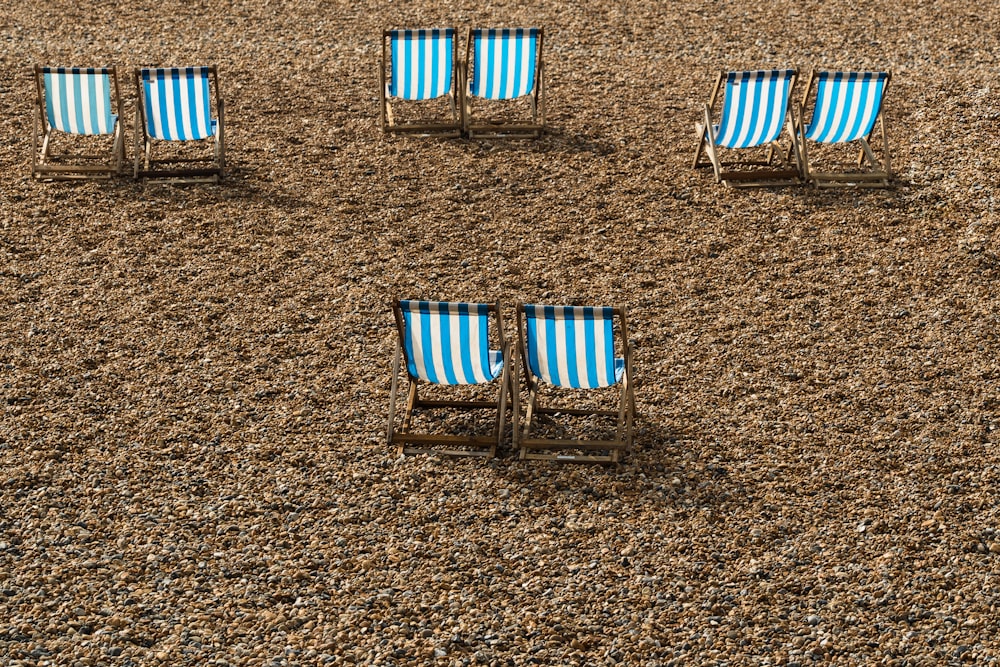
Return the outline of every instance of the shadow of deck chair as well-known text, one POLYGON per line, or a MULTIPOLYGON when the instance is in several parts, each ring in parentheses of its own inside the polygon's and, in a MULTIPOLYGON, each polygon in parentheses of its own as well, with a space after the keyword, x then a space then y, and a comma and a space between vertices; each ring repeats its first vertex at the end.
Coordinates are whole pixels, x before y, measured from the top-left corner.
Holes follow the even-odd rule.
MULTIPOLYGON (((471 138, 505 137, 510 138, 538 138, 545 128, 545 99, 542 52, 543 32, 542 28, 504 28, 500 29, 469 29, 467 44, 464 105, 465 132, 471 138), (512 101, 527 97, 530 113, 530 120, 492 116, 483 119, 477 118, 477 99, 492 101, 512 101)), ((507 108, 508 116, 517 111, 507 108)))
POLYGON ((799 108, 798 119, 800 135, 799 144, 806 179, 818 187, 831 187, 846 186, 883 188, 891 186, 892 174, 883 103, 891 72, 856 72, 814 71, 811 75, 799 108), (808 147, 809 142, 829 145, 856 142, 860 145, 856 168, 861 169, 867 164, 868 171, 847 171, 836 173, 814 171, 810 163, 808 147), (882 161, 877 160, 870 141, 878 123, 882 161), (816 91, 810 123, 805 125, 805 110, 814 83, 816 91))
POLYGON ((696 124, 698 144, 693 167, 712 165, 716 181, 731 186, 769 186, 801 183, 802 170, 790 105, 790 95, 796 76, 795 69, 720 72, 708 104, 705 105, 703 122, 696 124), (760 147, 766 151, 763 159, 730 161, 722 161, 719 148, 744 151, 760 147), (712 123, 712 115, 721 91, 723 95, 723 105, 719 124, 712 123), (783 148, 778 142, 784 128, 788 129, 792 148, 783 148), (793 156, 796 164, 790 165, 785 159, 793 156), (701 159, 707 157, 708 163, 701 159))
POLYGON ((520 304, 518 310, 519 352, 528 393, 522 431, 520 425, 521 408, 519 390, 514 382, 514 448, 519 450, 519 458, 578 462, 619 462, 623 454, 632 450, 635 404, 632 380, 633 348, 628 342, 628 332, 624 308, 532 305, 520 304), (585 439, 532 437, 536 415, 564 415, 572 417, 618 417, 614 439, 585 439), (543 384, 564 389, 587 390, 606 388, 618 385, 618 409, 540 406, 539 399, 543 384), (616 356, 614 323, 617 318, 622 355, 616 356))
POLYGON ((493 457, 503 438, 510 380, 510 345, 504 337, 501 313, 497 305, 484 304, 396 300, 392 304, 398 334, 392 379, 387 432, 388 444, 397 446, 398 454, 433 453, 457 456, 474 456, 493 457), (412 430, 414 415, 417 410, 439 410, 462 411, 491 410, 496 412, 492 433, 463 435, 438 433, 417 433, 412 430), (419 388, 422 384, 444 386, 484 384, 500 381, 496 400, 466 400, 420 399, 419 388), (401 425, 396 429, 396 406, 402 360, 409 383, 409 387, 401 425), (498 349, 490 349, 489 323, 491 316, 495 320, 498 349))
POLYGON ((383 133, 410 133, 448 137, 459 137, 462 131, 462 109, 459 98, 460 90, 457 43, 457 30, 453 28, 430 29, 396 29, 383 31, 381 60, 379 64, 380 84, 380 114, 383 133), (393 101, 407 101, 411 112, 421 116, 405 120, 397 120, 393 111, 393 101), (431 101, 446 98, 447 108, 433 117, 434 109, 427 108, 431 101), (415 113, 411 107, 419 107, 415 113))
POLYGON ((135 148, 133 176, 137 178, 159 178, 181 183, 200 182, 219 182, 224 176, 225 152, 224 109, 215 65, 198 67, 146 68, 135 70, 138 101, 135 119, 135 148), (153 160, 154 145, 168 155, 153 160), (210 155, 197 155, 205 152, 203 145, 210 142, 213 148, 210 155), (174 145, 169 149, 161 145, 163 141, 174 145))
MULTIPOLYGON (((77 68, 45 67, 35 65, 34 70, 37 95, 37 109, 32 136, 32 177, 58 180, 96 178, 108 178, 120 172, 124 154, 124 142, 119 113, 121 108, 117 68, 77 68), (97 154, 53 153, 53 144, 59 134, 72 135, 76 137, 110 135, 108 150, 97 154)), ((81 139, 77 143, 96 143, 86 139, 81 139)))

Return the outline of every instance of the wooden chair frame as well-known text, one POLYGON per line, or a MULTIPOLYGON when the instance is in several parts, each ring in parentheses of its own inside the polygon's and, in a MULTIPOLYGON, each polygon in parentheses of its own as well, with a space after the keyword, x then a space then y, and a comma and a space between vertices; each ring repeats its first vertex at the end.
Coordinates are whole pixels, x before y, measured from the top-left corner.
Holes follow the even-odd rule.
POLYGON ((397 455, 412 454, 436 454, 454 456, 494 457, 504 438, 508 396, 513 379, 511 343, 505 338, 501 312, 498 304, 490 304, 488 309, 496 321, 496 329, 503 358, 503 368, 499 380, 500 384, 496 401, 428 400, 419 398, 419 386, 423 381, 406 371, 409 384, 401 425, 396 428, 396 407, 401 369, 408 369, 408 361, 404 344, 405 334, 405 324, 399 299, 391 303, 397 330, 396 350, 393 366, 387 429, 387 441, 390 446, 396 445, 397 455), (411 427, 415 411, 442 409, 466 411, 487 410, 497 410, 491 434, 461 435, 411 432, 411 427))
POLYGON ((464 124, 464 108, 460 100, 462 88, 461 75, 462 70, 458 57, 458 46, 459 34, 457 28, 450 28, 453 32, 451 86, 445 96, 450 108, 450 118, 434 119, 425 118, 416 120, 399 122, 394 117, 392 106, 392 97, 389 92, 389 73, 392 60, 391 45, 392 34, 397 30, 391 29, 382 30, 381 56, 379 61, 380 121, 383 133, 404 133, 444 137, 461 137, 464 124))
POLYGON ((892 76, 891 70, 886 71, 887 76, 883 89, 877 119, 868 135, 857 140, 860 146, 856 164, 858 169, 864 168, 866 162, 871 171, 845 172, 834 173, 814 171, 810 165, 807 143, 805 113, 813 86, 820 72, 836 72, 826 68, 812 70, 801 101, 798 106, 797 133, 803 171, 806 180, 818 188, 855 187, 864 188, 890 188, 893 181, 884 101, 892 76), (876 131, 880 134, 882 161, 877 159, 871 144, 872 138, 876 131))
POLYGON ((213 142, 213 153, 211 157, 197 158, 186 158, 172 157, 156 160, 152 157, 154 142, 147 129, 146 107, 145 93, 142 78, 143 68, 135 68, 134 74, 137 91, 137 98, 134 128, 134 154, 133 177, 137 179, 144 178, 158 179, 176 183, 218 183, 224 178, 225 168, 225 111, 219 83, 217 67, 213 65, 207 67, 212 93, 209 100, 214 104, 217 129, 213 137, 185 142, 194 143, 213 142), (213 166, 199 166, 210 162, 213 166), (191 167, 177 166, 191 164, 191 167))
POLYGON ((465 57, 463 71, 463 103, 464 111, 463 116, 465 133, 470 138, 539 138, 545 130, 546 93, 545 93, 543 56, 544 32, 543 28, 535 28, 537 33, 535 79, 533 90, 527 95, 530 107, 531 121, 492 121, 488 119, 476 120, 473 107, 473 100, 477 98, 471 94, 472 69, 474 65, 474 29, 470 28, 467 33, 465 57))
MULTIPOLYGON (((778 141, 767 144, 763 160, 743 160, 723 161, 719 153, 712 119, 720 91, 724 90, 728 71, 719 71, 708 103, 704 106, 702 123, 696 123, 696 133, 698 137, 698 145, 693 163, 694 168, 713 166, 716 182, 732 187, 763 187, 783 185, 793 185, 802 183, 803 170, 792 111, 791 93, 798 73, 793 74, 789 83, 789 98, 785 114, 784 124, 791 138, 791 147, 787 150, 782 148, 778 141), (792 156, 795 162, 794 169, 788 161, 792 156), (756 169, 746 169, 746 167, 760 167, 756 169)), ((756 147, 750 147, 732 150, 746 151, 756 147)))
POLYGON ((542 380, 531 371, 528 361, 524 318, 525 304, 519 304, 517 310, 517 321, 519 342, 518 351, 527 391, 527 395, 523 426, 521 431, 521 406, 518 383, 513 382, 513 446, 522 460, 543 460, 579 463, 619 463, 623 455, 632 453, 634 437, 635 403, 632 373, 634 364, 634 345, 629 342, 626 316, 624 307, 614 307, 615 316, 619 321, 621 344, 624 348, 624 372, 618 388, 618 409, 578 409, 543 406, 539 404, 542 380), (532 437, 532 426, 536 415, 554 415, 610 417, 617 417, 616 433, 614 440, 594 440, 545 438, 532 437), (562 450, 576 450, 608 453, 573 454, 558 453, 562 450))
POLYGON ((91 69, 96 74, 108 75, 112 88, 111 101, 113 108, 112 113, 117 117, 112 135, 110 152, 98 155, 62 153, 52 153, 50 146, 55 129, 48 117, 44 76, 47 71, 59 69, 34 65, 37 113, 34 117, 32 136, 32 176, 37 179, 60 180, 95 179, 107 179, 120 173, 125 156, 118 71, 117 67, 92 68, 62 68, 69 70, 85 71, 91 69), (99 161, 99 164, 80 164, 80 161, 99 161), (76 164, 59 163, 64 159, 72 159, 76 164))

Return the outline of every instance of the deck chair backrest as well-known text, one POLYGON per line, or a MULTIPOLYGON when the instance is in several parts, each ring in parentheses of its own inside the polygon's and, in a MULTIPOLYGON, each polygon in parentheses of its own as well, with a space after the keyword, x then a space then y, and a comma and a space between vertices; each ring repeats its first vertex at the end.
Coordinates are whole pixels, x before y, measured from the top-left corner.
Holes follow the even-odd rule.
POLYGON ((611 386, 621 380, 625 359, 615 358, 613 325, 616 309, 609 307, 524 305, 526 324, 525 352, 528 366, 532 374, 555 386, 575 388, 594 388, 611 386))
POLYGON ((833 72, 823 71, 816 74, 817 97, 811 121, 805 132, 806 139, 823 143, 840 143, 853 141, 869 136, 879 115, 886 85, 889 76, 888 72, 833 72))
POLYGON ((211 116, 209 66, 198 67, 141 69, 146 129, 151 138, 174 141, 199 140, 214 136, 216 126, 211 116))
POLYGON ((408 100, 428 100, 448 94, 454 88, 455 28, 441 28, 437 29, 402 29, 389 31, 392 70, 389 82, 389 95, 408 100))
POLYGON ((408 373, 413 377, 437 384, 478 384, 494 380, 502 369, 502 352, 489 350, 488 331, 490 306, 486 304, 417 301, 403 300, 398 303, 403 323, 401 334, 408 373))
POLYGON ((500 29, 473 29, 470 34, 472 57, 469 93, 488 100, 511 99, 530 94, 535 89, 538 52, 537 46, 540 33, 539 28, 504 28, 500 29))
POLYGON ((796 71, 789 69, 730 72, 726 75, 722 115, 716 135, 717 145, 729 148, 745 148, 769 144, 778 138, 786 119, 790 92, 796 71))
POLYGON ((117 117, 113 112, 111 100, 111 68, 80 68, 42 67, 44 81, 45 109, 48 121, 53 128, 67 133, 83 135, 113 134, 117 117))

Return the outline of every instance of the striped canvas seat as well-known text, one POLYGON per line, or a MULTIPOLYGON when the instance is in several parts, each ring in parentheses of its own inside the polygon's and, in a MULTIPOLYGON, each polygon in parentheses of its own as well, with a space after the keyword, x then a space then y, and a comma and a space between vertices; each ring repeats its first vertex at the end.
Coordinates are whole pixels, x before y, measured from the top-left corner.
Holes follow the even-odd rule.
POLYGON ((477 384, 491 381, 499 375, 503 366, 502 351, 489 349, 487 335, 489 319, 489 305, 482 304, 412 301, 403 300, 400 305, 405 326, 404 348, 406 353, 407 369, 411 376, 437 384, 477 384))
POLYGON ((542 50, 543 30, 539 28, 478 28, 468 30, 466 69, 466 131, 472 136, 538 137, 544 126, 544 108, 542 104, 542 50), (529 97, 531 120, 494 117, 478 121, 475 117, 475 108, 472 103, 473 98, 495 101, 517 99, 523 97, 529 97))
POLYGON ((139 97, 139 109, 136 117, 137 139, 134 170, 135 177, 165 177, 186 182, 208 181, 215 182, 222 178, 224 170, 224 115, 217 71, 213 65, 188 67, 145 68, 136 70, 136 80, 139 97), (152 160, 153 140, 173 142, 213 141, 214 153, 203 158, 191 158, 168 154, 152 160))
POLYGON ((729 72, 726 77, 724 104, 720 122, 715 128, 715 145, 730 148, 747 148, 769 144, 778 138, 785 123, 790 93, 795 74, 794 70, 763 70, 759 71, 729 72))
POLYGON ((554 386, 586 389, 610 386, 620 381, 624 373, 624 358, 615 358, 614 353, 613 323, 615 312, 613 308, 526 305, 524 310, 527 330, 526 341, 527 360, 532 373, 554 386))
POLYGON ((493 456, 502 439, 509 379, 508 372, 510 349, 503 335, 502 321, 499 309, 496 305, 470 303, 397 300, 392 303, 398 334, 396 358, 392 381, 387 439, 401 454, 410 453, 433 452, 461 455, 493 456), (456 435, 437 433, 417 433, 411 428, 415 411, 438 409, 469 410, 488 409, 496 412, 492 434, 456 435), (487 384, 499 380, 500 386, 495 400, 430 400, 421 398, 417 392, 422 383, 444 386, 487 384), (401 426, 396 426, 395 409, 402 358, 410 386, 401 426), (492 349, 491 339, 499 342, 500 349, 492 349), (495 322, 495 335, 491 336, 491 321, 495 322))
POLYGON ((702 155, 706 156, 714 168, 717 181, 733 185, 756 185, 799 182, 801 169, 798 163, 794 170, 785 165, 785 154, 793 155, 797 164, 799 158, 796 138, 789 105, 791 92, 796 76, 795 69, 735 71, 721 73, 704 112, 704 122, 695 126, 700 140, 694 163, 695 167, 701 166, 702 155), (763 160, 723 162, 719 153, 720 148, 742 150, 766 146, 767 152, 763 160), (787 127, 791 139, 792 149, 787 151, 778 146, 777 142, 787 127), (718 124, 712 121, 712 110, 721 92, 722 96, 721 115, 718 124), (735 165, 751 165, 768 169, 741 170, 728 169, 735 165))
POLYGON ((44 79, 45 101, 48 120, 54 128, 70 134, 90 135, 113 134, 118 119, 111 104, 111 81, 108 69, 84 68, 60 68, 43 67, 42 72, 44 79))
POLYGON ((409 100, 429 100, 448 94, 452 91, 454 75, 454 62, 456 29, 452 28, 439 29, 391 30, 389 35, 392 58, 392 68, 388 91, 391 96, 409 100))
POLYGON ((119 171, 124 148, 118 113, 120 104, 116 68, 36 67, 35 74, 38 97, 38 120, 33 137, 33 175, 37 177, 64 178, 106 177, 119 171), (54 154, 51 150, 54 130, 68 135, 87 136, 113 135, 111 150, 99 155, 86 155, 54 154))
POLYGON ((381 80, 381 112, 383 131, 388 132, 410 131, 424 133, 439 133, 456 135, 462 130, 457 101, 457 30, 453 28, 426 28, 422 29, 392 29, 383 31, 383 46, 380 66, 381 80), (391 102, 395 100, 416 101, 436 99, 447 96, 451 115, 444 118, 430 118, 400 122, 395 119, 391 102))
POLYGON ((151 137, 171 141, 200 140, 215 136, 218 122, 212 118, 208 67, 188 67, 180 68, 141 69, 146 130, 151 137))
POLYGON ((802 128, 801 148, 807 177, 815 184, 822 186, 842 184, 865 185, 881 187, 887 186, 891 177, 887 139, 882 111, 885 92, 891 76, 889 72, 848 72, 821 71, 813 73, 806 88, 799 114, 801 123, 805 122, 804 111, 811 90, 815 88, 816 93, 810 123, 802 128), (824 144, 839 144, 858 142, 861 148, 858 158, 859 168, 867 159, 870 170, 862 172, 850 172, 833 174, 816 172, 809 165, 807 141, 824 144), (881 126, 883 164, 877 160, 870 142, 877 123, 881 126))
POLYGON ((471 76, 469 83, 469 94, 491 100, 511 99, 530 94, 536 85, 537 45, 541 31, 536 28, 506 28, 502 29, 473 29, 471 33, 473 60, 470 64, 471 76))
POLYGON ((520 451, 521 458, 532 459, 617 462, 622 453, 631 450, 634 399, 630 374, 633 351, 627 340, 627 326, 624 308, 537 305, 523 304, 518 307, 518 326, 526 385, 528 389, 523 431, 520 426, 520 399, 515 386, 515 445, 520 451), (593 417, 618 417, 615 438, 592 438, 532 437, 535 414, 593 417), (557 407, 538 405, 543 383, 555 387, 580 390, 600 389, 619 385, 618 409, 557 407), (616 353, 617 336, 622 353, 616 353), (580 450, 586 453, 566 453, 580 450))

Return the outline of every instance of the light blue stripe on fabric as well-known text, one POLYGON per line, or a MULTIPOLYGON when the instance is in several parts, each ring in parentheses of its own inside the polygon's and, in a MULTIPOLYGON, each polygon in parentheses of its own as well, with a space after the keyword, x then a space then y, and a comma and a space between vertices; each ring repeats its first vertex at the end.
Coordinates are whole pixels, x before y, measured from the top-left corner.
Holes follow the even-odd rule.
POLYGON ((526 305, 525 309, 527 336, 526 344, 529 368, 534 376, 542 377, 538 352, 538 333, 536 313, 537 306, 532 305, 526 305))
POLYGON ((856 77, 851 73, 845 77, 841 72, 835 78, 835 89, 837 93, 836 100, 836 108, 840 110, 840 117, 835 125, 831 128, 833 141, 838 141, 849 134, 848 122, 853 106, 851 102, 856 91, 856 77))
POLYGON ((587 352, 586 364, 587 382, 587 386, 592 387, 599 385, 598 377, 597 360, 595 354, 596 348, 595 323, 592 310, 589 317, 585 317, 583 324, 584 330, 585 348, 587 352))
POLYGON ((67 76, 67 78, 72 85, 74 104, 70 112, 74 115, 75 127, 77 133, 85 133, 85 105, 82 76, 78 74, 67 76))
POLYGON ((470 320, 472 316, 468 303, 458 303, 457 308, 459 335, 460 362, 464 377, 468 380, 475 378, 475 363, 479 364, 481 368, 487 368, 486 361, 488 350, 482 345, 479 350, 473 350, 471 346, 470 327, 470 320), (480 359, 474 359, 473 354, 478 354, 480 359))
POLYGON ((559 352, 557 346, 558 335, 555 324, 555 307, 551 306, 543 306, 543 325, 545 330, 546 342, 546 370, 552 384, 561 385, 562 381, 559 373, 558 364, 559 352))
POLYGON ((770 124, 769 111, 765 102, 765 91, 768 100, 773 100, 773 82, 759 73, 749 85, 748 100, 751 110, 751 121, 747 132, 742 138, 740 147, 749 147, 761 144, 762 137, 766 135, 770 124))
POLYGON ((91 133, 95 134, 100 133, 105 121, 99 114, 98 101, 98 88, 100 85, 98 78, 92 69, 87 73, 87 97, 86 112, 90 118, 89 125, 91 133))
POLYGON ((438 336, 434 351, 436 357, 440 360, 445 376, 445 384, 458 384, 458 379, 455 369, 455 360, 452 351, 450 304, 441 304, 439 313, 428 316, 429 321, 433 319, 438 331, 438 336))
POLYGON ((510 83, 509 79, 512 72, 512 68, 516 66, 517 60, 517 51, 513 46, 509 31, 503 30, 498 32, 495 40, 498 44, 499 49, 500 73, 500 79, 495 94, 497 98, 505 99, 513 96, 509 91, 510 83))
POLYGON ((429 324, 429 304, 426 302, 420 302, 418 316, 420 319, 420 329, 422 358, 424 365, 426 375, 428 380, 435 383, 440 383, 442 379, 438 375, 436 371, 434 354, 435 346, 435 342, 432 337, 429 324))
POLYGON ((198 124, 199 90, 196 89, 196 75, 194 67, 183 70, 184 76, 182 80, 178 82, 178 91, 182 86, 186 88, 187 100, 187 108, 182 107, 184 97, 177 98, 177 107, 189 122, 184 124, 183 119, 179 119, 178 128, 182 139, 187 140, 198 138, 199 133, 198 124))
POLYGON ((427 70, 430 74, 427 78, 427 95, 434 98, 439 86, 439 80, 441 64, 441 60, 439 52, 439 30, 433 30, 433 40, 428 41, 424 48, 427 53, 429 64, 427 70))
POLYGON ((579 364, 581 360, 577 358, 577 346, 576 341, 579 323, 572 307, 562 307, 562 326, 557 328, 563 331, 562 337, 565 348, 567 375, 563 382, 574 388, 582 387, 579 375, 579 364))

